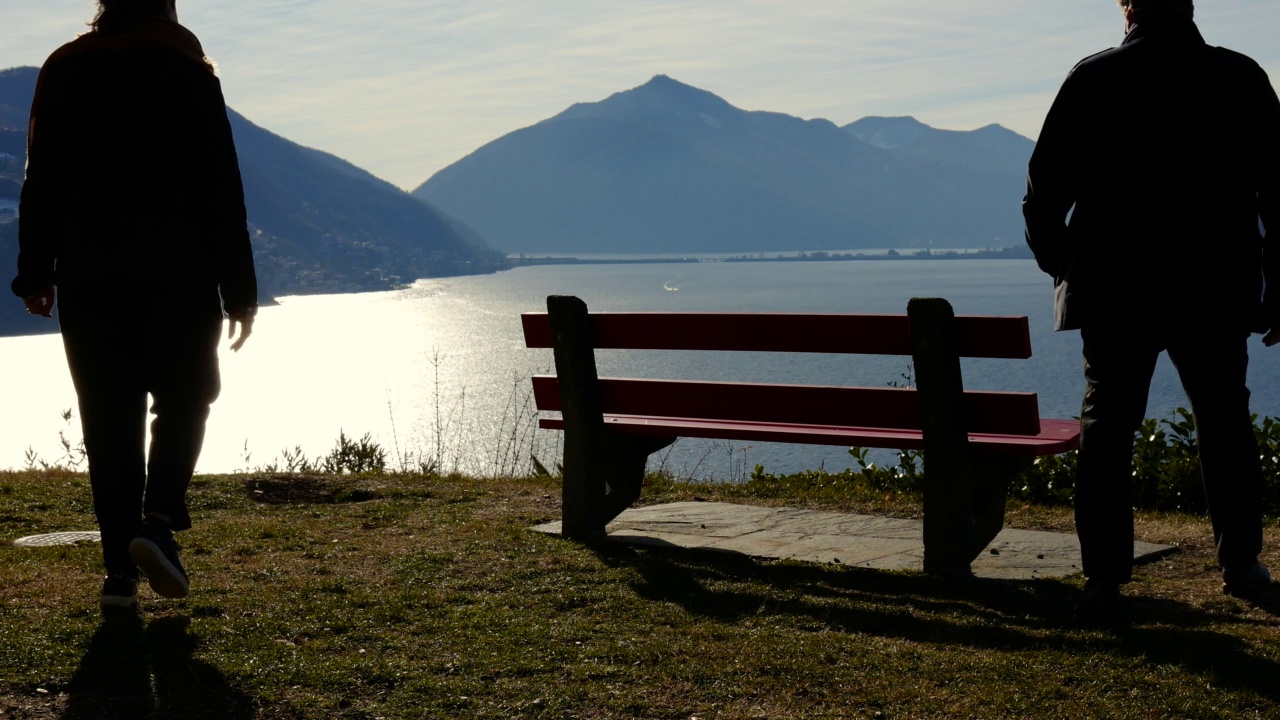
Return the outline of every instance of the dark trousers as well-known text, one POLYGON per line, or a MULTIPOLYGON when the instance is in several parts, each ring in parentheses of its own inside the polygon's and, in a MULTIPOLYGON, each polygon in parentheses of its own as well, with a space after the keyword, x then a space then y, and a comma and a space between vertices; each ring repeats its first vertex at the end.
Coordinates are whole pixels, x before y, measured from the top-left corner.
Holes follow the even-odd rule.
POLYGON ((139 306, 136 314, 104 301, 111 295, 60 290, 59 317, 65 349, 78 400, 95 510, 101 534, 104 562, 108 572, 137 574, 127 547, 140 527, 144 512, 167 515, 173 530, 187 530, 191 524, 185 497, 201 448, 210 406, 220 391, 217 354, 222 319, 215 292, 211 302, 170 304, 159 308, 139 306), (148 393, 152 400, 151 443, 149 453, 145 446, 148 393))
POLYGON ((1261 499, 1262 487, 1261 468, 1249 408, 1246 381, 1248 333, 1214 326, 1206 321, 1173 329, 1092 327, 1082 330, 1086 387, 1082 411, 1082 431, 1075 491, 1075 515, 1085 577, 1104 581, 1127 582, 1131 579, 1133 546, 1132 463, 1134 437, 1144 417, 1151 378, 1159 353, 1166 350, 1177 370, 1194 415, 1203 481, 1212 521, 1219 563, 1224 567, 1239 567, 1255 562, 1262 547, 1261 499))

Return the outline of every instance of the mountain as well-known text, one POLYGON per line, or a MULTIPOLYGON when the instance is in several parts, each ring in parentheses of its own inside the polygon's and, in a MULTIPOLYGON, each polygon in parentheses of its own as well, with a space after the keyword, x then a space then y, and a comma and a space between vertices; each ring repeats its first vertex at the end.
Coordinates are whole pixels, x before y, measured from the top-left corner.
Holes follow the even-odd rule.
POLYGON ((0 157, 6 162, 0 162, 0 173, 13 173, 15 166, 20 173, 21 167, 19 160, 25 156, 26 131, 0 127, 0 157))
POLYGON ((32 68, 13 68, 0 70, 0 127, 26 130, 31 102, 34 95, 38 72, 32 68))
POLYGON ((25 159, 26 128, 31 96, 34 94, 35 76, 16 69, 0 71, 0 217, 4 216, 3 206, 9 201, 17 201, 19 193, 25 159), (26 106, 19 107, 25 98, 26 106), (12 88, 7 93, 5 88, 12 88))
MULTIPOLYGON (((262 299, 285 294, 385 289, 416 278, 489 272, 507 266, 504 258, 484 245, 477 233, 388 183, 333 155, 299 145, 259 127, 229 108, 228 113, 237 144, 262 299)), ((6 203, 17 199, 25 163, 25 128, 38 69, 18 68, 0 71, 0 224, 6 221, 6 203)), ((16 242, 12 229, 0 228, 0 290, 5 293, 15 265, 16 242)), ((0 300, 0 334, 11 332, 15 321, 4 312, 16 302, 0 300)))
POLYGON ((276 293, 382 289, 402 280, 490 272, 505 266, 503 256, 487 248, 474 232, 396 187, 333 155, 300 146, 257 126, 234 111, 228 111, 240 159, 247 208, 260 284, 276 293))
POLYGON ((1026 168, 1035 145, 1032 140, 996 124, 969 131, 942 130, 931 127, 911 117, 867 117, 843 127, 846 132, 863 141, 903 159, 914 160, 930 165, 954 166, 973 171, 990 173, 1015 178, 1020 186, 1025 185, 1026 168))
POLYGON ((880 146, 859 137, 857 127, 843 129, 826 120, 805 120, 779 113, 742 111, 713 94, 660 75, 645 84, 598 102, 575 104, 558 115, 495 140, 428 179, 413 194, 477 229, 494 246, 508 252, 719 252, 840 249, 864 247, 988 247, 1021 243, 1020 189, 1011 189, 1003 164, 977 162, 985 151, 981 143, 1003 146, 1004 135, 983 129, 936 146, 899 140, 888 123, 880 146), (895 140, 914 151, 885 147, 895 140))

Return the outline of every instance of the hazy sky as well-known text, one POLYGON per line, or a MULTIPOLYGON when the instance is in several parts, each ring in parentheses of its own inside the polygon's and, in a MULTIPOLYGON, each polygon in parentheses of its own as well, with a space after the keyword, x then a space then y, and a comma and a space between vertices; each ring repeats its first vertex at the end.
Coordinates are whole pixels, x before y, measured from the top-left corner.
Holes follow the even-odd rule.
MULTIPOLYGON (((1034 138, 1061 79, 1078 58, 1120 43, 1124 21, 1111 0, 362 0, 178 0, 180 20, 200 36, 207 52, 219 63, 228 103, 254 122, 299 143, 334 153, 408 190, 490 140, 553 115, 574 102, 599 100, 662 73, 718 94, 740 108, 828 119, 842 125, 868 115, 912 115, 938 128, 969 129, 995 122, 1034 138)), ((40 64, 53 48, 82 31, 94 8, 92 0, 0 0, 0 67, 40 64)), ((1197 0, 1197 19, 1208 41, 1253 55, 1272 75, 1280 78, 1280 4, 1274 0, 1197 0)))

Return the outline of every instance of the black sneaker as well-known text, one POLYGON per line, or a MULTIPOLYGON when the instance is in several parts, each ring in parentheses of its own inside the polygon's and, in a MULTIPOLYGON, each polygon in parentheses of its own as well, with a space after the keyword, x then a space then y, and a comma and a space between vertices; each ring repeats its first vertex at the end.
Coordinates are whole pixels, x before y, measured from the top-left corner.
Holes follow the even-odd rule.
POLYGON ((190 590, 188 578, 179 558, 177 544, 168 528, 162 524, 147 519, 129 546, 130 556, 145 575, 152 590, 162 597, 171 598, 185 598, 190 590))
POLYGON ((1240 568, 1226 568, 1223 572, 1223 592, 1228 595, 1239 597, 1246 597, 1254 595, 1270 587, 1273 582, 1268 569, 1262 562, 1255 562, 1254 564, 1240 568))
POLYGON ((1115 626, 1124 624, 1125 620, 1121 602, 1121 584, 1117 582, 1106 582, 1087 579, 1081 599, 1075 611, 1076 621, 1083 625, 1092 626, 1115 626))
POLYGON ((138 577, 115 574, 109 574, 104 581, 100 598, 100 606, 103 612, 128 611, 136 611, 138 604, 138 577))

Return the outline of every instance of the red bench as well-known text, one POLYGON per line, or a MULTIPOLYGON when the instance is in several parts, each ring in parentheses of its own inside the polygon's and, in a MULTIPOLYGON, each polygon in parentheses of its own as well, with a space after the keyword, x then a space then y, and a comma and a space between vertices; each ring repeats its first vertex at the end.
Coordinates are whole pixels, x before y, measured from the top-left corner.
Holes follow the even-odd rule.
POLYGON ((638 499, 648 455, 683 437, 912 449, 924 450, 925 472, 924 522, 925 571, 950 576, 969 575, 969 564, 1002 528, 1007 484, 1038 456, 1062 453, 1078 446, 1079 421, 1040 419, 1035 393, 964 391, 959 357, 1026 359, 1032 354, 1026 317, 954 316, 950 305, 942 299, 912 299, 906 315, 714 313, 590 313, 578 297, 550 296, 547 312, 522 315, 527 348, 553 348, 557 375, 532 378, 538 411, 560 411, 562 418, 542 417, 540 427, 565 430, 562 535, 581 539, 603 536, 607 523, 638 499), (684 350, 912 355, 916 388, 820 386, 597 377, 595 349, 684 350))

